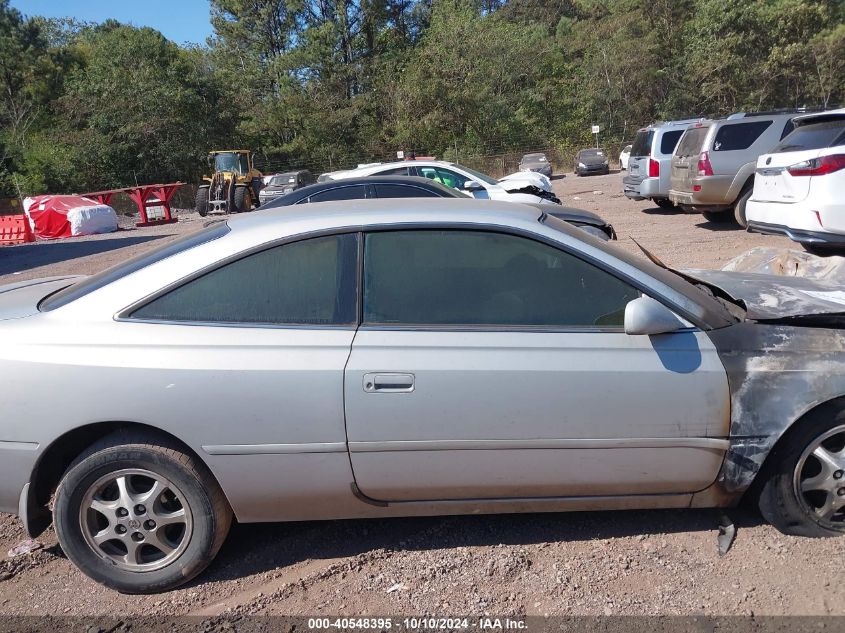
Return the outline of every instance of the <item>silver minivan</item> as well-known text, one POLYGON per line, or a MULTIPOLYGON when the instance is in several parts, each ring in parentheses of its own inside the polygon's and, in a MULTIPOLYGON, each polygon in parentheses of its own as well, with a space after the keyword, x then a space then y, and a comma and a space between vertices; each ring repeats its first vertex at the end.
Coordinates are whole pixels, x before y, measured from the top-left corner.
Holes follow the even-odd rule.
POLYGON ((670 187, 671 159, 674 150, 685 129, 691 124, 701 119, 690 119, 655 124, 641 129, 637 132, 628 163, 628 173, 623 180, 623 190, 626 197, 635 200, 652 199, 659 207, 668 208, 673 206, 668 197, 670 187))

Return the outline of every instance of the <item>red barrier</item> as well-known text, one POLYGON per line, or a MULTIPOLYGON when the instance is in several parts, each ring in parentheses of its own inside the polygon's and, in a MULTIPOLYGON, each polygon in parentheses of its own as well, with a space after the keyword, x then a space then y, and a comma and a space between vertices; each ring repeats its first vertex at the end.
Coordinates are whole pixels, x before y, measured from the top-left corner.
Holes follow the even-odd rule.
POLYGON ((0 245, 10 245, 23 243, 34 242, 35 238, 26 214, 18 215, 0 216, 0 245))
POLYGON ((84 194, 85 197, 91 198, 102 204, 110 205, 112 197, 117 193, 126 193, 138 207, 141 221, 135 224, 139 227, 178 222, 177 218, 172 217, 170 207, 170 200, 178 188, 182 186, 182 182, 165 184, 143 185, 138 186, 84 194), (148 219, 147 210, 152 207, 161 207, 164 217, 159 219, 148 219))

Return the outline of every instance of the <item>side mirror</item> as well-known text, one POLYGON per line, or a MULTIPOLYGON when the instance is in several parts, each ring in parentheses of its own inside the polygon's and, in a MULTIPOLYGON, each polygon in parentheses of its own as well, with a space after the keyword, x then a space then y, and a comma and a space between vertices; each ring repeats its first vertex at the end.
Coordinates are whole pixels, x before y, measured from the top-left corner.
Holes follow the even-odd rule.
POLYGON ((667 307, 652 298, 644 296, 631 301, 626 305, 624 317, 624 326, 626 334, 633 335, 652 335, 673 332, 690 327, 689 323, 679 317, 667 307))
POLYGON ((463 190, 470 192, 475 192, 484 190, 484 187, 478 182, 473 180, 469 180, 464 183, 463 190))

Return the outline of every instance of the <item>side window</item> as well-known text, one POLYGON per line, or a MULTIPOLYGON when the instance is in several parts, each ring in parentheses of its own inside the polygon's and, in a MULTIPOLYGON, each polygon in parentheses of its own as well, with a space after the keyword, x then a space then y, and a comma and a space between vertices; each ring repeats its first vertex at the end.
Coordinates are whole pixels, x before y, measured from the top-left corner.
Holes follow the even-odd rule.
POLYGON ((438 167, 419 167, 421 175, 449 187, 456 189, 463 189, 464 185, 469 179, 453 171, 438 167))
POLYGON ((366 190, 364 185, 352 185, 350 186, 341 186, 325 190, 310 196, 309 201, 312 202, 335 201, 357 199, 364 199, 366 190))
POLYGON ((273 247, 222 266, 155 299, 133 312, 131 318, 195 322, 212 322, 266 324, 346 325, 356 323, 357 234, 347 234, 309 239, 273 247))
POLYGON ((373 324, 586 327, 622 328, 625 305, 640 295, 636 289, 606 272, 558 249, 523 237, 482 231, 424 231, 371 232, 365 238, 364 289, 364 322, 373 324))
POLYGON ((381 172, 377 175, 400 175, 404 176, 413 175, 409 173, 409 169, 407 166, 405 167, 396 168, 381 172))
POLYGON ((660 153, 664 155, 670 155, 673 153, 684 130, 672 130, 664 133, 661 140, 660 149, 660 153))
POLYGON ((376 184, 375 187, 378 198, 403 198, 438 197, 436 194, 420 187, 396 184, 376 184))
POLYGON ((731 124, 723 125, 717 132, 713 144, 713 151, 726 151, 743 150, 749 148, 760 136, 766 129, 772 125, 772 120, 767 121, 731 124))
POLYGON ((789 119, 784 126, 782 133, 781 131, 780 140, 781 140, 795 129, 795 125, 794 124, 793 119, 789 119))

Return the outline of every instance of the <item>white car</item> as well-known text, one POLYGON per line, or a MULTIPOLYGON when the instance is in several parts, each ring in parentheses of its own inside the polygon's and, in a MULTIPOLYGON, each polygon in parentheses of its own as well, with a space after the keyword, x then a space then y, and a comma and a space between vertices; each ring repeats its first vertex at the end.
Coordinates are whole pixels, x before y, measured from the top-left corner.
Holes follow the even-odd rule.
POLYGON ((628 164, 632 149, 632 145, 628 144, 630 145, 626 145, 620 153, 619 158, 620 165, 622 170, 628 170, 628 164))
POLYGON ((560 200, 553 194, 550 179, 542 174, 534 172, 517 172, 506 176, 498 180, 460 164, 435 160, 414 160, 362 165, 355 169, 331 173, 329 177, 334 180, 371 176, 397 175, 426 177, 463 192, 475 198, 527 203, 550 203, 560 204, 560 200))
POLYGON ((826 112, 801 116, 794 119, 795 129, 768 154, 759 156, 756 168, 753 193, 745 208, 749 230, 770 234, 782 234, 810 249, 822 246, 845 246, 845 108, 826 112))

